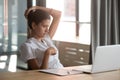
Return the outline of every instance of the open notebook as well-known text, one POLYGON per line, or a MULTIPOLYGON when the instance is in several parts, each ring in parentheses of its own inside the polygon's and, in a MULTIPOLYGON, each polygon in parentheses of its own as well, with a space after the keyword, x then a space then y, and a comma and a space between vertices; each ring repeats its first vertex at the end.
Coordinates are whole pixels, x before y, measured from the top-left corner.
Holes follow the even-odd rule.
POLYGON ((79 68, 74 69, 80 71, 81 71, 89 73, 95 73, 109 71, 116 70, 120 69, 120 45, 108 45, 106 46, 99 46, 97 47, 96 52, 94 56, 93 63, 92 65, 88 65, 82 66, 79 68))
MULTIPOLYGON (((83 72, 81 71, 76 70, 69 68, 62 68, 60 69, 46 69, 38 70, 41 72, 53 74, 61 76, 71 75, 74 74, 79 74, 83 72)), ((74 67, 73 66, 73 68, 74 68, 74 67)))

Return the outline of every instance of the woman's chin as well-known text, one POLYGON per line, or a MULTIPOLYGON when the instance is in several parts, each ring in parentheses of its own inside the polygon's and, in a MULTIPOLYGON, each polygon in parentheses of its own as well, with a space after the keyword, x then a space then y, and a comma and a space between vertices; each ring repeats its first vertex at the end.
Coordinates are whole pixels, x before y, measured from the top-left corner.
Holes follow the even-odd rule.
POLYGON ((46 34, 42 34, 44 35, 39 35, 40 38, 44 38, 46 34))
POLYGON ((45 36, 45 34, 40 37, 44 38, 45 36))

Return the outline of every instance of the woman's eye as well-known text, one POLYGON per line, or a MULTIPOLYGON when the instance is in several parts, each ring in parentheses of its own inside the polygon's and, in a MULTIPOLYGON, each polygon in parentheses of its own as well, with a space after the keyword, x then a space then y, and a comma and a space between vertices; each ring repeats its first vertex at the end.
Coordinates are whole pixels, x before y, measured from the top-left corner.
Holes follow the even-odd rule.
POLYGON ((44 26, 42 27, 47 28, 49 26, 44 26))

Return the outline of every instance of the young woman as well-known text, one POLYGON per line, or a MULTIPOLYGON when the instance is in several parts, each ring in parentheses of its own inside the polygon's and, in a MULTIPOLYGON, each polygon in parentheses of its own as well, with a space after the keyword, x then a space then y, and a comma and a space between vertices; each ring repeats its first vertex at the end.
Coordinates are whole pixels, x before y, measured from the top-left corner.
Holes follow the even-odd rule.
POLYGON ((53 43, 52 44, 52 40, 51 40, 55 33, 57 29, 58 25, 60 21, 61 13, 60 11, 49 8, 42 7, 38 6, 34 6, 25 11, 25 16, 27 20, 28 26, 28 40, 24 43, 22 44, 20 48, 21 58, 26 62, 27 62, 29 69, 44 69, 59 68, 63 68, 63 66, 60 62, 59 57, 59 53, 57 49, 53 43), (50 14, 53 18, 51 22, 50 18, 50 14))

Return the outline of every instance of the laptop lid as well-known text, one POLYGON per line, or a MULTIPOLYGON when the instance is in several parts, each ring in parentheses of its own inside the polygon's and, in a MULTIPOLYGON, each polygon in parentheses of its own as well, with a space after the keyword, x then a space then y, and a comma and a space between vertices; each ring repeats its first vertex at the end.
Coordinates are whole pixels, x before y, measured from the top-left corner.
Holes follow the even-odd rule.
POLYGON ((120 45, 108 45, 104 46, 99 46, 97 47, 94 59, 92 67, 92 71, 91 69, 92 72, 91 73, 101 72, 115 70, 120 69, 120 61, 119 63, 120 59, 120 45))

